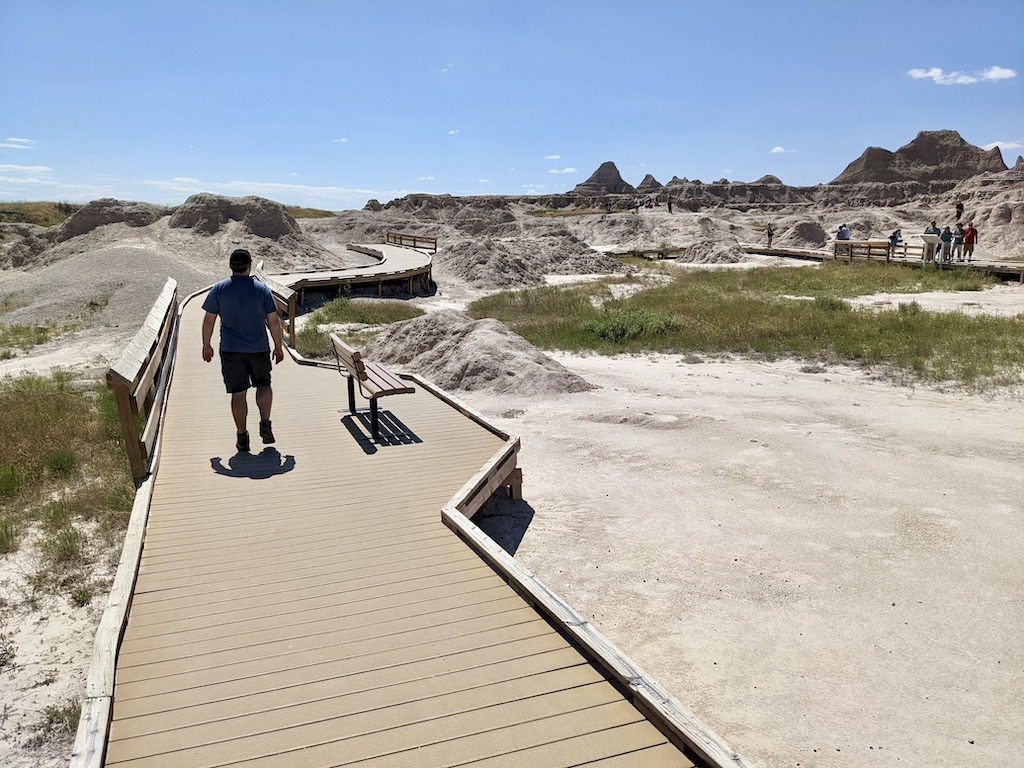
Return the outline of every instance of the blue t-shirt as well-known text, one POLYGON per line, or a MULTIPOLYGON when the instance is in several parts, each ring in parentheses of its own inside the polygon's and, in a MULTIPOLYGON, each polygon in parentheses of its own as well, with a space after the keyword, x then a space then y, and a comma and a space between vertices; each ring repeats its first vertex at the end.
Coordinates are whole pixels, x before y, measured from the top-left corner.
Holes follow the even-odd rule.
POLYGON ((272 293, 266 285, 250 276, 234 275, 213 285, 203 304, 203 309, 220 317, 220 351, 225 352, 238 352, 249 353, 270 351, 270 345, 267 333, 266 316, 277 309, 272 293))

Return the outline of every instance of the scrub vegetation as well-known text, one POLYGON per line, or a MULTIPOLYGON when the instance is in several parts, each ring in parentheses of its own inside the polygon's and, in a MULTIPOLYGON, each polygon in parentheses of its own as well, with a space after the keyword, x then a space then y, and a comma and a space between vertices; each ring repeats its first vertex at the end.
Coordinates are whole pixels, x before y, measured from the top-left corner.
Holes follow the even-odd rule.
POLYGON ((478 300, 468 309, 474 318, 495 317, 541 348, 605 353, 741 354, 766 357, 795 356, 821 363, 860 363, 901 380, 956 384, 979 390, 1024 382, 1024 319, 922 311, 912 294, 927 291, 976 291, 994 285, 997 280, 974 272, 912 268, 886 264, 826 262, 819 268, 672 271, 669 278, 630 290, 617 290, 638 278, 610 278, 592 283, 502 293, 478 300), (855 308, 843 299, 884 292, 907 294, 907 301, 890 310, 855 308))
POLYGON ((31 375, 0 379, 0 432, 6 437, 0 443, 0 555, 10 555, 29 545, 34 551, 32 570, 27 579, 29 601, 45 593, 60 594, 76 605, 84 605, 95 589, 92 576, 96 559, 121 542, 134 498, 134 494, 113 396, 101 383, 86 389, 59 374, 49 378, 31 375))
MULTIPOLYGON (((415 306, 402 301, 372 300, 339 298, 325 304, 310 314, 306 319, 302 329, 296 335, 296 349, 305 358, 329 358, 332 354, 327 330, 321 330, 321 326, 346 324, 376 326, 407 320, 422 315, 423 311, 415 306)), ((345 334, 358 343, 358 338, 345 334)))

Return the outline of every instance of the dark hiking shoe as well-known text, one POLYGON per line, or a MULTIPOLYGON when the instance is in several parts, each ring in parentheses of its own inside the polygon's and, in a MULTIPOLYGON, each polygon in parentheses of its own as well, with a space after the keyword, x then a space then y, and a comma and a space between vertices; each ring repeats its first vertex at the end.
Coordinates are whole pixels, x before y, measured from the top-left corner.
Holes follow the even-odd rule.
POLYGON ((275 438, 271 428, 271 422, 268 420, 262 420, 260 423, 260 436, 264 444, 270 444, 275 442, 275 438))
POLYGON ((250 437, 248 431, 240 433, 237 433, 236 448, 238 452, 250 452, 250 437))

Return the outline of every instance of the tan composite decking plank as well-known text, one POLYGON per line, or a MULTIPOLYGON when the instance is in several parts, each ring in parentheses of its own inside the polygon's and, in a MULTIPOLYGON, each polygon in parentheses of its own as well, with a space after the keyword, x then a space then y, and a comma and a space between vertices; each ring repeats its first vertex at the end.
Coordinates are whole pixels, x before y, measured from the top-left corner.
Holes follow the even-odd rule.
MULTIPOLYGON (((355 418, 348 413, 344 379, 334 370, 300 366, 289 359, 274 369, 274 446, 262 447, 255 426, 258 416, 249 396, 253 455, 235 455, 233 430, 217 364, 200 361, 200 312, 193 302, 183 314, 179 353, 161 437, 161 452, 137 582, 119 657, 107 757, 109 766, 330 766, 368 760, 364 765, 497 765, 519 753, 519 765, 569 765, 582 754, 598 759, 666 746, 666 740, 599 672, 440 520, 440 508, 504 446, 504 440, 420 385, 415 392, 386 399, 380 444, 370 438, 366 401, 355 418)), ((689 765, 675 748, 674 766, 689 765)))
MULTIPOLYGON (((460 690, 433 695, 437 683, 424 679, 382 693, 373 709, 363 709, 361 697, 340 695, 311 702, 297 703, 284 711, 269 710, 236 718, 232 724, 233 739, 225 741, 223 723, 217 722, 192 727, 189 732, 190 741, 204 746, 188 750, 188 763, 193 764, 216 764, 227 757, 246 761, 275 751, 285 730, 292 731, 287 738, 303 743, 316 744, 333 738, 331 731, 343 733, 346 739, 389 730, 393 728, 463 715, 510 702, 532 699, 535 704, 546 695, 574 690, 584 698, 584 687, 603 687, 588 666, 580 664, 574 667, 543 671, 524 678, 505 679, 508 671, 497 667, 488 678, 481 677, 460 690)), ((176 763, 181 743, 180 735, 172 729, 141 739, 133 739, 122 745, 124 759, 171 752, 176 763)))

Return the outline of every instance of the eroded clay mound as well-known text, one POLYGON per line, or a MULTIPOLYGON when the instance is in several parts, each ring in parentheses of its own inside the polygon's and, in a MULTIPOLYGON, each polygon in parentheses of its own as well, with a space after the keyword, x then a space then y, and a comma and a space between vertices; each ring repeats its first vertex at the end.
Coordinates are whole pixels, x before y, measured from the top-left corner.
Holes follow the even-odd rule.
POLYGON ((367 357, 418 374, 445 389, 497 393, 509 393, 526 396, 550 395, 591 390, 593 386, 546 355, 495 319, 476 320, 453 310, 442 310, 392 326, 372 340, 365 348, 367 357))
POLYGON ((686 248, 678 257, 679 262, 707 264, 721 264, 738 263, 748 260, 745 252, 741 249, 738 241, 731 237, 724 240, 709 239, 700 241, 686 248))
POLYGON ((239 221, 247 233, 257 236, 276 240, 288 235, 299 235, 301 230, 295 219, 282 204, 264 198, 253 196, 230 198, 201 192, 190 197, 173 212, 169 225, 173 228, 189 228, 201 234, 214 234, 230 221, 239 221))
POLYGON ((631 272, 631 268, 612 258, 593 250, 561 226, 557 232, 532 231, 525 237, 511 240, 497 239, 461 239, 439 251, 434 260, 436 274, 458 278, 475 287, 489 290, 525 287, 543 284, 546 275, 615 274, 631 272))
POLYGON ((147 227, 167 215, 174 209, 168 207, 139 202, 122 201, 111 198, 105 198, 88 203, 57 226, 34 232, 12 246, 7 255, 11 267, 19 267, 33 264, 43 252, 55 245, 92 232, 101 226, 122 223, 132 227, 147 227))

